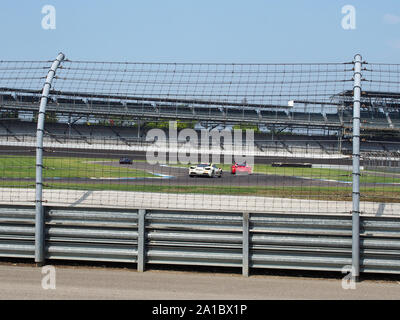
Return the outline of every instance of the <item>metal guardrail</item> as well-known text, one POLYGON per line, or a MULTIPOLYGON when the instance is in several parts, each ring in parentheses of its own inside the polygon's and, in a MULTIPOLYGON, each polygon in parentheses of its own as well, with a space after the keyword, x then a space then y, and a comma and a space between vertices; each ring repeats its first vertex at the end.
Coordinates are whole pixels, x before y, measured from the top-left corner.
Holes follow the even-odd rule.
MULTIPOLYGON (((351 216, 337 215, 308 215, 230 212, 224 213, 197 211, 146 210, 133 210, 45 207, 45 259, 123 262, 137 264, 138 271, 144 271, 146 264, 157 264, 236 267, 241 268, 246 276, 252 268, 263 268, 309 270, 341 271, 344 266, 351 265, 352 227, 351 216)), ((367 273, 400 273, 400 217, 373 217, 361 216, 360 234, 361 262, 360 271, 367 273)), ((0 256, 15 258, 34 258, 35 246, 35 207, 0 207, 0 256)))
POLYGON ((137 210, 122 212, 110 212, 86 210, 63 210, 46 208, 45 217, 46 232, 45 233, 45 251, 47 259, 89 260, 92 261, 137 262, 138 216, 137 210))
POLYGON ((360 222, 360 249, 361 253, 360 262, 361 260, 360 270, 364 272, 395 273, 400 273, 400 218, 389 218, 391 219, 375 217, 365 218, 361 217, 360 222))
POLYGON ((0 257, 27 258, 34 258, 35 246, 35 207, 0 207, 0 257))

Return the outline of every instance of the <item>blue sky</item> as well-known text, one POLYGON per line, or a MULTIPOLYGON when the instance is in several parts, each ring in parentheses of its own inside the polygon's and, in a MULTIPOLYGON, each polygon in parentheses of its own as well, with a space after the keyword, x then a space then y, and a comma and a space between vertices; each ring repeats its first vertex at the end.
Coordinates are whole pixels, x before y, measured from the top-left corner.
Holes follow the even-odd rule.
POLYGON ((365 60, 373 62, 400 63, 400 0, 375 1, 371 0, 283 0, 279 1, 265 0, 242 1, 230 0, 159 0, 137 1, 119 0, 111 1, 101 0, 71 1, 47 0, 1 0, 0 5, 0 21, 1 43, 0 60, 10 60, 53 59, 60 50, 71 60, 163 62, 255 62, 264 63, 287 62, 334 62, 351 61, 355 53, 361 53, 365 60), (40 24, 44 16, 41 12, 43 6, 49 4, 56 8, 56 30, 44 30, 40 24), (341 10, 344 5, 353 5, 356 10, 356 30, 344 30, 341 25, 343 15, 341 10))

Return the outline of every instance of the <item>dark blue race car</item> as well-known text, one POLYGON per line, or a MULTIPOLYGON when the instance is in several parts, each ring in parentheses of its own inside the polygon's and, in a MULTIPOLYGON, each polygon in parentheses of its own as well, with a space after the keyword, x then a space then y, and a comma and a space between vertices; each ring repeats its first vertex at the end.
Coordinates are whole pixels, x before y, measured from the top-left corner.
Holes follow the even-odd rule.
POLYGON ((119 160, 119 164, 132 164, 132 159, 128 158, 122 158, 119 160))

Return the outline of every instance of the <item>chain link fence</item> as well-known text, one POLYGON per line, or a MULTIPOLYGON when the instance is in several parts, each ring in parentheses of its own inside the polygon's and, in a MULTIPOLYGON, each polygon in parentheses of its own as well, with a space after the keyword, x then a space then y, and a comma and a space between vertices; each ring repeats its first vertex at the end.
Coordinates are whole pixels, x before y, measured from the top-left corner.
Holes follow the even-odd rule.
MULTIPOLYGON (((43 140, 43 202, 51 205, 131 208, 200 209, 303 213, 348 213, 352 212, 353 96, 354 63, 264 64, 119 63, 63 60, 57 70, 47 100, 43 140)), ((398 208, 399 174, 399 151, 398 132, 400 125, 398 104, 399 86, 399 65, 372 64, 364 63, 362 68, 360 174, 361 212, 369 214, 395 214, 398 208)), ((35 202, 38 105, 42 97, 42 89, 51 61, 21 62, 4 61, 0 63, 1 109, 0 133, 2 174, 0 199, 2 203, 31 204, 35 202)))
MULTIPOLYGON (((400 183, 399 157, 400 153, 399 65, 366 63, 357 54, 354 61, 341 63, 279 64, 119 63, 68 60, 60 53, 55 61, 0 61, 0 204, 5 208, 11 205, 35 206, 35 261, 40 262, 49 257, 44 245, 49 219, 47 211, 59 207, 77 210, 141 210, 138 250, 138 268, 143 270, 145 255, 145 212, 153 210, 182 210, 186 212, 233 213, 243 215, 243 232, 251 233, 253 226, 249 225, 249 214, 287 214, 286 223, 295 216, 311 215, 352 218, 351 261, 355 278, 365 268, 364 253, 367 239, 365 217, 384 219, 398 215, 400 183)), ((248 274, 249 261, 249 240, 243 240, 242 251, 244 274, 248 274)), ((9 232, 28 232, 26 228, 5 226, 6 238, 11 240, 9 232)), ((395 262, 376 261, 377 271, 382 263, 392 268, 395 262)), ((346 250, 346 262, 351 258, 346 250)))

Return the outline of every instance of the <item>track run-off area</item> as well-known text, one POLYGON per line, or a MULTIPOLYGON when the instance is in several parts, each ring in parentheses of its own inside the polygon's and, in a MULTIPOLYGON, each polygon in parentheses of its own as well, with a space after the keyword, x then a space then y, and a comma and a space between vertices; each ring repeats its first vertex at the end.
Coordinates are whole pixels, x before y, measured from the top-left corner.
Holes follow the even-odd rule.
MULTIPOLYGON (((317 279, 297 277, 257 275, 247 278, 233 274, 167 271, 159 271, 153 270, 142 273, 127 269, 83 267, 56 266, 56 288, 52 290, 44 290, 41 285, 43 275, 40 268, 29 265, 17 265, 1 264, 0 269, 0 281, 1 285, 0 300, 29 299, 87 299, 91 300, 114 299, 176 300, 219 299, 223 298, 228 300, 305 299, 400 299, 400 284, 394 281, 379 281, 369 280, 358 283, 354 290, 348 290, 342 289, 342 279, 317 279)), ((159 306, 160 302, 154 300, 154 306, 159 306)), ((245 300, 238 304, 246 304, 245 300)))
MULTIPOLYGON (((193 210, 198 210, 256 212, 272 212, 292 214, 328 214, 335 215, 340 214, 351 215, 352 201, 336 201, 293 199, 250 196, 238 196, 203 194, 190 194, 122 191, 98 191, 86 190, 44 189, 43 194, 44 204, 48 206, 71 207, 82 207, 127 208, 160 209, 193 210)), ((35 190, 20 188, 0 188, 1 197, 0 201, 1 205, 11 204, 16 205, 35 205, 35 190)), ((380 217, 389 216, 400 216, 400 203, 361 202, 360 206, 363 214, 380 217)))
MULTIPOLYGON (((188 164, 151 164, 146 161, 145 153, 110 152, 105 150, 47 149, 44 155, 44 205, 53 206, 132 208, 194 210, 270 212, 289 213, 350 214, 352 209, 352 182, 351 159, 345 156, 315 157, 254 157, 253 175, 231 175, 229 164, 216 164, 224 170, 221 178, 188 177, 188 164), (273 162, 302 163, 310 163, 313 167, 273 167, 273 162), (128 157, 134 160, 132 164, 119 164, 119 157, 128 157)), ((34 150, 25 148, 4 150, 0 155, 0 204, 35 205, 35 161, 34 150)), ((400 192, 400 174, 378 171, 362 170, 360 179, 362 196, 361 201, 361 214, 380 216, 389 215, 400 215, 400 204, 397 196, 400 192)))

